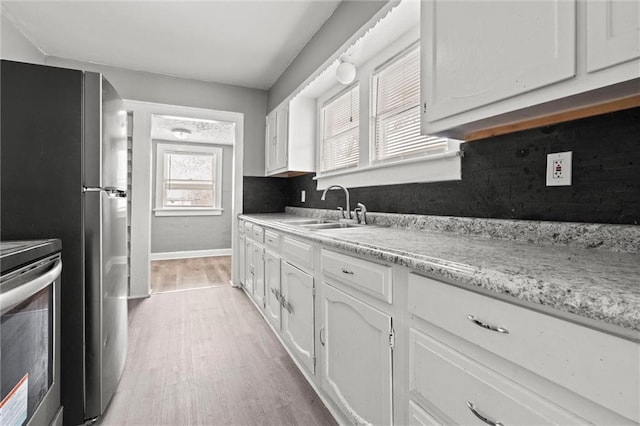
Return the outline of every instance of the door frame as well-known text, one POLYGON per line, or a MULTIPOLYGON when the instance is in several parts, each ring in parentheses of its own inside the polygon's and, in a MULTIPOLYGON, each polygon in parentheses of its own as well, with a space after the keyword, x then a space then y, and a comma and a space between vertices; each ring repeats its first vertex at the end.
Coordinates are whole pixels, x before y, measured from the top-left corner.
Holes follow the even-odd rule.
MULTIPOLYGON (((131 100, 124 99, 127 111, 133 111, 132 194, 144 194, 131 199, 131 283, 129 291, 129 298, 150 297, 151 216, 153 207, 152 183, 153 156, 151 131, 152 127, 151 116, 155 114, 235 122, 236 132, 233 147, 232 196, 232 212, 231 237, 232 259, 237 259, 239 249, 237 240, 238 216, 242 212, 243 188, 244 121, 244 113, 242 113, 131 100)), ((231 284, 235 286, 239 281, 238 262, 232 261, 232 271, 231 284)))

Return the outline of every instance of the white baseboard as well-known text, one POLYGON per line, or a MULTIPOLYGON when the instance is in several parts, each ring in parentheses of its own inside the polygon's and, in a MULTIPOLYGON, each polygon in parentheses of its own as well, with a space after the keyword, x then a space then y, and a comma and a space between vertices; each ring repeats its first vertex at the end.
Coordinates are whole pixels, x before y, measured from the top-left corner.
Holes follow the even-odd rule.
POLYGON ((226 256, 232 256, 232 251, 231 247, 226 249, 197 250, 189 251, 168 252, 158 253, 150 253, 150 261, 159 260, 181 259, 203 257, 226 256))

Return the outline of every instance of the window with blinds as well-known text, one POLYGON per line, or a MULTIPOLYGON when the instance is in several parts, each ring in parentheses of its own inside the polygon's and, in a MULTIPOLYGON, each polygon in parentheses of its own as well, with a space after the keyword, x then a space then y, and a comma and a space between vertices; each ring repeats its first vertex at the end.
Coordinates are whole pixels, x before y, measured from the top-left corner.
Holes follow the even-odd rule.
POLYGON ((322 118, 322 142, 320 156, 320 171, 324 172, 353 166, 357 166, 359 157, 359 87, 357 84, 324 105, 321 112, 322 118))
POLYGON ((447 139, 443 138, 420 135, 420 47, 419 43, 412 46, 387 63, 374 71, 371 85, 373 136, 373 150, 372 157, 373 161, 379 162, 391 159, 395 160, 422 155, 445 152, 447 148, 447 139))
POLYGON ((164 153, 163 200, 163 207, 218 207, 214 204, 216 188, 216 153, 174 152, 169 151, 164 153))

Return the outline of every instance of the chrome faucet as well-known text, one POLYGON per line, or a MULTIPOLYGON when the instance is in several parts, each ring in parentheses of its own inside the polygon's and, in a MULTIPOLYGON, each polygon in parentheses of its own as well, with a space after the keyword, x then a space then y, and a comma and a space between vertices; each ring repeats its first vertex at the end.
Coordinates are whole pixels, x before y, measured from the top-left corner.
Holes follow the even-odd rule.
MULTIPOLYGON (((347 219, 352 219, 351 210, 350 212, 349 193, 347 189, 347 188, 341 185, 332 185, 327 188, 324 191, 321 197, 321 201, 325 201, 326 195, 328 191, 334 188, 342 189, 345 193, 346 201, 346 207, 347 219)), ((346 212, 342 209, 342 214, 343 218, 345 217, 344 213, 346 212)), ((341 210, 340 206, 338 209, 341 210)))

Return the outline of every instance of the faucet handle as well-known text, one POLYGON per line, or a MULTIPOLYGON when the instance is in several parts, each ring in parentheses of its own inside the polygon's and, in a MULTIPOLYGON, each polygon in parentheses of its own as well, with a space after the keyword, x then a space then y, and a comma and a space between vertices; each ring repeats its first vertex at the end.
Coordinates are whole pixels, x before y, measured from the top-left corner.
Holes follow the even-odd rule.
POLYGON ((366 224, 366 214, 367 210, 364 204, 360 203, 357 203, 356 209, 354 211, 356 215, 357 222, 359 223, 366 224), (362 221, 360 218, 360 213, 362 213, 362 221))
POLYGON ((343 218, 345 218, 344 212, 344 208, 339 206, 336 208, 340 211, 342 219, 343 218))

